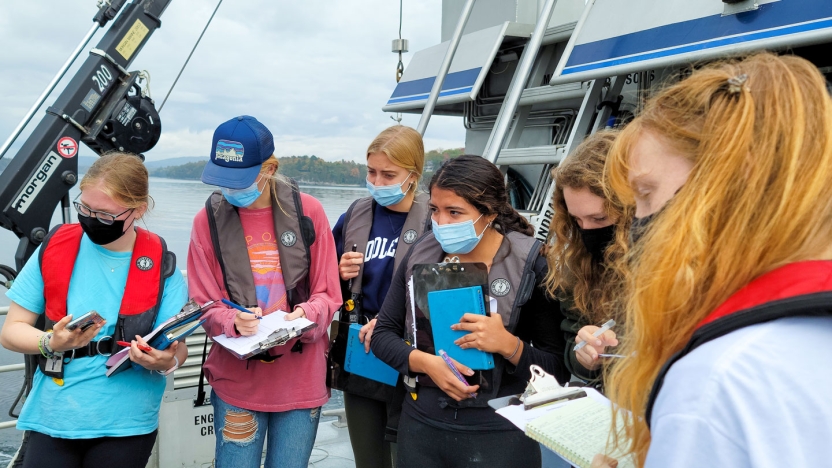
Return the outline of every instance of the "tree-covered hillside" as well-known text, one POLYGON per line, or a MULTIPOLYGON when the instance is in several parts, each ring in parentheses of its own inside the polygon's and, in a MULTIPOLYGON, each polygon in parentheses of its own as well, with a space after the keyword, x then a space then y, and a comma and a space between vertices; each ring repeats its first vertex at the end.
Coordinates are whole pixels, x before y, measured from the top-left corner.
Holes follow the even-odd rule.
MULTIPOLYGON (((316 156, 303 156, 280 157, 279 173, 293 178, 301 183, 325 185, 350 185, 363 186, 366 178, 366 165, 350 161, 326 161, 316 156)), ((174 166, 163 167, 151 170, 151 175, 157 177, 181 179, 200 179, 206 161, 201 161, 174 166)), ((425 157, 425 179, 426 183, 434 172, 443 163, 449 159, 463 154, 464 149, 440 150, 430 150, 425 157)))

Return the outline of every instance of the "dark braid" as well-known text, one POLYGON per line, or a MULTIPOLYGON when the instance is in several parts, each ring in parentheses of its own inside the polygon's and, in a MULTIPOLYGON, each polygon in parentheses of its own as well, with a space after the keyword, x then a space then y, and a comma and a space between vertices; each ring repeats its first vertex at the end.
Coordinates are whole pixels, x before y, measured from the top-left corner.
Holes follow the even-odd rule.
POLYGON ((532 236, 533 228, 524 217, 517 212, 509 203, 508 194, 503 174, 495 165, 479 156, 471 155, 462 155, 445 163, 433 176, 429 186, 431 190, 435 187, 452 191, 474 207, 481 213, 487 216, 497 214, 493 225, 504 234, 513 231, 532 236))

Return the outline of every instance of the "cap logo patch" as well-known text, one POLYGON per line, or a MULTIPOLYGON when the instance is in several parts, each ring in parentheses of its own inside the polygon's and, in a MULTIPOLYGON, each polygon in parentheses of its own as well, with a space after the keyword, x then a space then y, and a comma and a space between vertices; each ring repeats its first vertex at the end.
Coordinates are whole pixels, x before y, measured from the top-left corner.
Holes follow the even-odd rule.
POLYGON ((215 153, 215 160, 222 160, 228 162, 243 162, 244 150, 242 143, 234 141, 224 140, 218 140, 215 153))
POLYGON ((137 268, 143 271, 147 271, 151 269, 153 267, 153 263, 152 259, 146 256, 141 256, 143 257, 138 258, 136 262, 136 264, 137 268))
POLYGON ((295 233, 291 231, 285 231, 280 237, 281 243, 286 246, 289 247, 293 246, 296 243, 297 237, 295 233))

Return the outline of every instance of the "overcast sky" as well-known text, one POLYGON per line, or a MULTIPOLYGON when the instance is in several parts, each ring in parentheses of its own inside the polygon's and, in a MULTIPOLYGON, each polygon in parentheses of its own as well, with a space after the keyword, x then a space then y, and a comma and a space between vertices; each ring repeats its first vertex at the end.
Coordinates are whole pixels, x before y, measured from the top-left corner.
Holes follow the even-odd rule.
MULTIPOLYGON (((163 130, 159 144, 147 154, 149 160, 186 156, 208 156, 213 130, 220 123, 239 114, 252 114, 267 125, 275 136, 276 155, 315 155, 329 160, 344 159, 363 160, 367 145, 378 132, 395 123, 381 109, 395 86, 394 74, 397 56, 390 51, 391 40, 398 36, 399 1, 393 0, 225 0, 161 114, 163 130)), ((96 11, 95 0, 29 0, 0 2, 0 141, 4 141, 84 36, 96 11)), ((162 28, 156 31, 129 69, 146 69, 152 74, 151 90, 158 107, 216 4, 216 0, 172 0, 162 17, 162 28)), ((410 53, 404 55, 406 66, 414 52, 440 43, 441 0, 404 0, 403 37, 410 40, 410 53)), ((433 117, 426 136, 426 149, 463 147, 465 139, 461 118, 433 117)), ((403 124, 415 127, 420 116, 405 113, 403 124)), ((28 134, 27 130, 7 157, 11 157, 28 134)), ((27 129, 33 128, 42 115, 40 111, 27 129)), ((103 32, 98 33, 88 48, 97 43, 103 32)), ((73 68, 64 79, 62 85, 73 75, 73 68)), ((79 65, 87 56, 86 50, 79 58, 79 65)), ((80 154, 93 155, 88 148, 80 154)), ((56 92, 45 105, 53 103, 56 92)))

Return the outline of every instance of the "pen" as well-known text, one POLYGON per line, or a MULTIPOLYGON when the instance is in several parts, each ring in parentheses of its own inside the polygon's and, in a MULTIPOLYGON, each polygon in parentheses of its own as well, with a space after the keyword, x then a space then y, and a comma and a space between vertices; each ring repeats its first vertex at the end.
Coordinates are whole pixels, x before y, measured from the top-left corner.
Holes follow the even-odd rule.
MULTIPOLYGON (((149 352, 153 349, 149 346, 140 344, 137 344, 137 347, 142 351, 147 352, 149 352)), ((131 347, 131 343, 130 342, 122 341, 117 341, 116 343, 120 346, 127 347, 131 347)))
MULTIPOLYGON (((454 374, 461 382, 467 386, 470 386, 466 379, 464 377, 457 369, 445 351, 440 349, 439 354, 454 374)), ((469 393, 469 397, 475 398, 477 394, 473 393, 469 393)))
MULTIPOLYGON (((615 325, 615 321, 611 319, 605 323, 595 332, 593 334, 594 338, 599 336, 610 329, 615 325)), ((585 346, 587 342, 583 341, 575 346, 572 351, 577 351, 581 349, 585 346)))
POLYGON ((603 354, 603 353, 598 355, 599 357, 610 358, 625 358, 626 356, 618 354, 603 354))
MULTIPOLYGON (((253 314, 255 313, 243 307, 228 300, 223 298, 221 302, 229 306, 242 312, 253 314)), ((262 319, 262 316, 257 316, 257 319, 262 319)))

